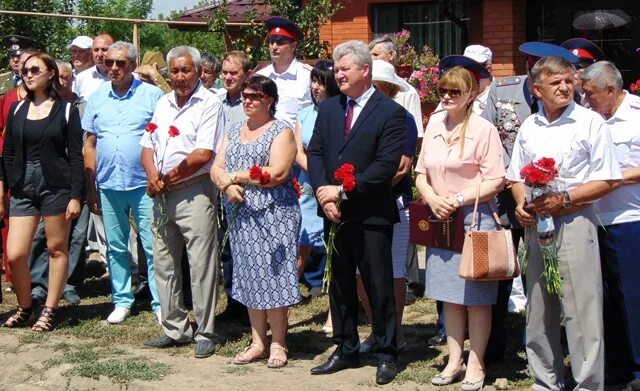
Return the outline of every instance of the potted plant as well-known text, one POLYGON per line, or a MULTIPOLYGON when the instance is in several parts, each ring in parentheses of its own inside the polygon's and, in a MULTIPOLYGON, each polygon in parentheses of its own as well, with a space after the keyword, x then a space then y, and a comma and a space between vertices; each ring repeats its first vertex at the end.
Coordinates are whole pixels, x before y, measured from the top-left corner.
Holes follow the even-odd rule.
POLYGON ((409 42, 411 35, 409 31, 404 29, 399 32, 393 33, 390 37, 397 47, 399 51, 397 55, 396 64, 396 73, 401 77, 408 79, 414 69, 418 56, 414 48, 409 42))
POLYGON ((437 93, 437 85, 439 81, 440 72, 439 65, 440 59, 428 45, 424 45, 421 53, 417 58, 415 62, 415 69, 411 74, 408 81, 417 91, 421 101, 423 117, 423 123, 427 123, 429 117, 436 107, 439 102, 439 97, 437 93))

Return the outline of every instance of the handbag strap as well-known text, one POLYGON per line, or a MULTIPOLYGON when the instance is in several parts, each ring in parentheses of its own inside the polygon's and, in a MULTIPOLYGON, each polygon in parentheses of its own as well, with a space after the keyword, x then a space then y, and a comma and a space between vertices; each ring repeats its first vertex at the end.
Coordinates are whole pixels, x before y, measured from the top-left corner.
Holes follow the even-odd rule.
MULTIPOLYGON (((480 229, 477 225, 477 220, 478 212, 477 212, 479 200, 480 188, 480 184, 478 184, 476 194, 473 213, 472 218, 472 222, 469 230, 471 230, 475 227, 477 232, 480 229)), ((493 203, 493 200, 489 200, 488 203, 492 213, 492 215, 497 224, 498 230, 504 229, 501 224, 498 216, 497 211, 493 203)))

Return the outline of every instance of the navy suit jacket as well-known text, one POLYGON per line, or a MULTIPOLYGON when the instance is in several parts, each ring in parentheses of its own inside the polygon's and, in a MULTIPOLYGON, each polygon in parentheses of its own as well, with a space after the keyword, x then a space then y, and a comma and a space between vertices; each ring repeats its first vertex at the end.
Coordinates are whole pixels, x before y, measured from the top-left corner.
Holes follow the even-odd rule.
MULTIPOLYGON (((345 163, 354 164, 356 175, 356 189, 347 193, 348 199, 342 201, 340 207, 343 222, 348 221, 377 225, 390 225, 399 221, 396 203, 392 193, 392 179, 397 171, 406 140, 405 109, 381 93, 376 89, 365 105, 352 127, 348 137, 344 138, 344 122, 346 114, 346 96, 340 95, 328 98, 321 104, 311 140, 307 148, 308 170, 314 192, 320 187, 326 185, 340 185, 333 175, 335 170, 345 163)), ((324 217, 324 213, 319 206, 318 215, 324 217)))

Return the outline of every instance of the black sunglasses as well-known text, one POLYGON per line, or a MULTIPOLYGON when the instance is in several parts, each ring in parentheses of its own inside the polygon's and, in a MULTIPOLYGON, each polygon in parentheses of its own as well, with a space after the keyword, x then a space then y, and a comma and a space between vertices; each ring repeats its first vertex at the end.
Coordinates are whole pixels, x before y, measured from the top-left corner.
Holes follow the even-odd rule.
POLYGON ((118 68, 122 68, 126 67, 127 63, 127 60, 121 60, 105 59, 104 61, 105 65, 109 68, 111 68, 114 64, 115 63, 118 68))
POLYGON ((247 99, 251 101, 258 101, 264 98, 267 95, 265 95, 261 93, 242 93, 242 98, 243 100, 247 99))
POLYGON ((33 66, 29 68, 25 67, 21 68, 21 75, 26 77, 29 73, 30 72, 33 76, 40 74, 42 71, 41 67, 37 66, 33 66))
POLYGON ((438 94, 441 98, 448 94, 450 98, 457 98, 461 96, 463 92, 459 89, 454 89, 438 88, 438 94))
POLYGON ((280 36, 273 36, 267 38, 267 42, 270 44, 276 43, 279 46, 292 43, 294 41, 289 38, 284 37, 280 36))

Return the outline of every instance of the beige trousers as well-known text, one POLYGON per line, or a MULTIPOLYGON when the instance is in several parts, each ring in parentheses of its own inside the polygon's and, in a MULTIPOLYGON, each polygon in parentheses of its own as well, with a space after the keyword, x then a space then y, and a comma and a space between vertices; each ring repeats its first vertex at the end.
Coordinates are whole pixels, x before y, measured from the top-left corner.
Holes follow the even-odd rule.
POLYGON ((213 339, 218 266, 216 205, 217 201, 216 190, 210 180, 206 179, 186 188, 154 197, 154 260, 156 280, 160 301, 163 329, 166 335, 180 342, 184 342, 192 340, 213 339), (194 334, 188 318, 188 312, 183 303, 181 261, 185 245, 190 266, 193 311, 197 326, 194 334))
POLYGON ((589 207, 581 211, 571 214, 554 218, 556 233, 556 245, 563 291, 561 297, 547 292, 542 274, 543 270, 543 263, 535 232, 530 237, 530 253, 526 271, 527 298, 526 350, 530 369, 535 378, 534 390, 565 390, 563 357, 561 342, 561 322, 565 325, 570 356, 572 374, 577 384, 574 390, 604 390, 604 352, 602 306, 602 282, 597 234, 593 209, 589 207))

